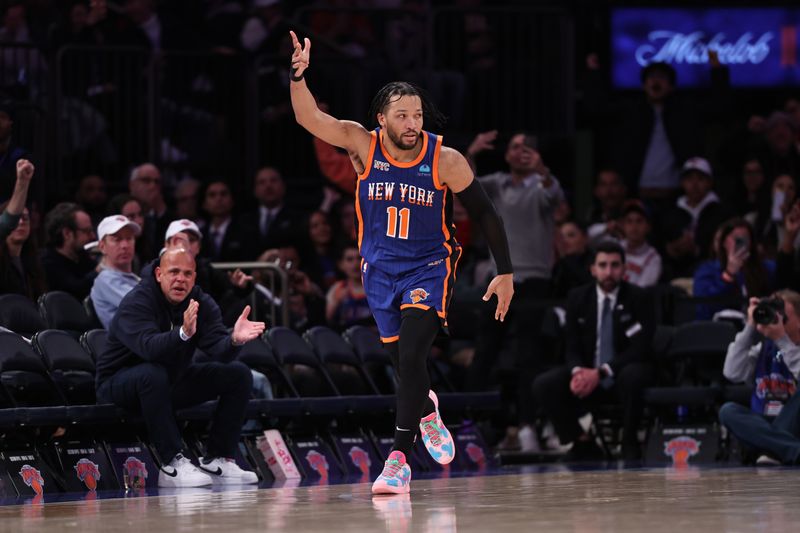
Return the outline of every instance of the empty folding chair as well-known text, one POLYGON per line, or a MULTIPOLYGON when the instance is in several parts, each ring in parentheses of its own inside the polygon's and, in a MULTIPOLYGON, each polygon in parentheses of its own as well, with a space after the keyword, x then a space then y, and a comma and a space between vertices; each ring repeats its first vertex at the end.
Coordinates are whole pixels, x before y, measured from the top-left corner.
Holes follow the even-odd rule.
POLYGON ((34 348, 40 355, 45 363, 53 380, 61 393, 70 405, 90 405, 96 403, 95 388, 95 364, 90 356, 73 336, 66 332, 61 330, 48 329, 37 333, 31 341, 34 348))
POLYGON ((342 336, 350 345, 361 360, 365 369, 369 374, 373 382, 382 394, 394 394, 396 390, 397 379, 390 356, 384 347, 377 332, 367 326, 357 325, 346 330, 342 336))
POLYGON ((279 390, 278 396, 295 397, 299 396, 290 379, 273 353, 271 346, 259 337, 248 342, 241 347, 240 352, 237 359, 245 364, 252 369, 262 373, 270 379, 270 382, 278 386, 279 390))
POLYGON ((0 296, 0 326, 4 327, 27 338, 32 337, 36 332, 47 328, 45 322, 41 316, 35 303, 28 298, 24 296, 16 294, 7 294, 0 296))
POLYGON ((337 333, 331 329, 323 326, 316 326, 305 332, 303 336, 326 367, 338 389, 342 394, 351 395, 380 394, 379 390, 363 367, 361 359, 357 356, 352 347, 337 333))
POLYGON ((96 329, 103 328, 102 324, 97 316, 93 302, 90 295, 83 299, 83 306, 86 313, 91 323, 91 329, 96 329))
POLYGON ((93 329, 86 332, 81 336, 80 341, 81 344, 88 354, 91 356, 92 360, 96 362, 105 349, 107 341, 108 333, 105 329, 93 329))
POLYGON ((266 339, 270 345, 274 354, 285 368, 300 396, 340 396, 339 392, 329 375, 320 359, 315 355, 311 348, 296 332, 286 327, 273 327, 267 332, 266 339))
POLYGON ((0 330, 0 387, 11 407, 25 408, 24 422, 33 425, 62 425, 68 422, 66 414, 65 401, 52 380, 43 361, 26 340, 16 333, 0 330))
POLYGON ((58 329, 70 332, 77 338, 84 332, 92 328, 92 323, 82 303, 69 293, 62 291, 51 291, 42 295, 38 300, 40 312, 46 323, 48 329, 58 329))

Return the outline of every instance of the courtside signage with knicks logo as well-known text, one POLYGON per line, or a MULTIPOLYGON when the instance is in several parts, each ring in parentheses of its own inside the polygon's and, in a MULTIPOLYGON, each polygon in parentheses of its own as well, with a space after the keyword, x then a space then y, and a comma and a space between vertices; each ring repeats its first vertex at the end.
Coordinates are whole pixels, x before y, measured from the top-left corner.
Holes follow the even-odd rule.
POLYGON ((422 301, 426 300, 429 294, 425 289, 421 288, 415 288, 410 291, 410 297, 412 304, 416 304, 422 301))
POLYGON ((101 477, 99 466, 95 463, 88 459, 82 458, 74 466, 77 478, 91 491, 96 491, 98 483, 101 477))
POLYGON ((688 466, 690 458, 698 454, 700 451, 701 442, 691 437, 685 436, 681 436, 672 439, 664 443, 664 454, 672 459, 672 464, 677 467, 688 466))
POLYGON ((148 476, 148 472, 146 464, 138 458, 132 456, 127 458, 123 464, 123 478, 125 487, 132 489, 142 489, 146 487, 146 483, 148 476))
POLYGON ((321 482, 327 482, 329 477, 329 465, 325 456, 316 450, 309 450, 307 453, 305 458, 310 467, 318 474, 321 482))
POLYGON ((29 464, 25 464, 20 468, 19 474, 25 484, 29 487, 39 496, 43 494, 45 481, 40 471, 29 464))
POLYGON ((390 164, 387 162, 378 160, 374 160, 374 168, 381 171, 388 172, 390 169, 390 164))

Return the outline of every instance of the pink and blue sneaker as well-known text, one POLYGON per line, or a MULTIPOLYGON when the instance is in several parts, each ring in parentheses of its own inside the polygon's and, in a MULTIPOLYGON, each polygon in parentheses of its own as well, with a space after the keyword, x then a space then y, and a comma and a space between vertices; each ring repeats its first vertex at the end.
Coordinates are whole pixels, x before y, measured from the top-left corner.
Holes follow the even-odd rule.
POLYGON ((443 423, 438 408, 438 396, 430 389, 429 396, 435 407, 435 411, 420 420, 420 431, 423 441, 428 452, 435 461, 440 464, 448 464, 454 459, 455 453, 455 448, 453 439, 450 433, 443 423))
POLYGON ((382 472, 372 485, 372 494, 405 494, 409 493, 410 489, 411 470, 407 462, 403 452, 395 450, 391 452, 385 463, 384 468, 382 472))

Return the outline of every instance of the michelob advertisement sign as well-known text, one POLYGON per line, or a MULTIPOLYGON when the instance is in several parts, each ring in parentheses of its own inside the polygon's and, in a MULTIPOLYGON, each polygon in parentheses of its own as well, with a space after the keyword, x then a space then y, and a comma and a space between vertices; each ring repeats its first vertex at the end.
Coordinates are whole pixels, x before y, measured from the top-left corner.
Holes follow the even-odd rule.
POLYGON ((765 7, 733 9, 655 8, 619 8, 611 11, 611 27, 612 81, 617 88, 635 88, 641 86, 640 70, 651 62, 669 63, 677 71, 678 87, 697 87, 708 86, 710 82, 708 50, 716 51, 721 63, 729 68, 731 85, 745 87, 774 86, 800 86, 800 38, 800 8, 765 7))

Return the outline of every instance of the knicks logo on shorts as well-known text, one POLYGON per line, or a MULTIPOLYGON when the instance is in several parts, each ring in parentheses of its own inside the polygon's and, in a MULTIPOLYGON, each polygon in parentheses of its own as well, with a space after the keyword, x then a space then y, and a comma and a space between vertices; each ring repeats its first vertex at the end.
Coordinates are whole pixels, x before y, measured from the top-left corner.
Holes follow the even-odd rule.
POLYGON ((416 288, 410 291, 410 298, 412 303, 415 304, 420 302, 426 300, 429 295, 427 291, 422 288, 416 288))

